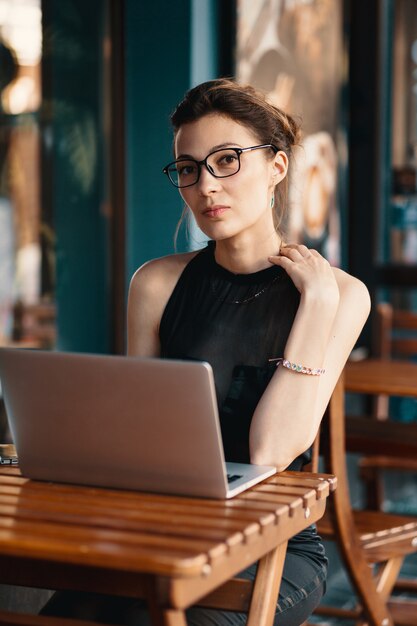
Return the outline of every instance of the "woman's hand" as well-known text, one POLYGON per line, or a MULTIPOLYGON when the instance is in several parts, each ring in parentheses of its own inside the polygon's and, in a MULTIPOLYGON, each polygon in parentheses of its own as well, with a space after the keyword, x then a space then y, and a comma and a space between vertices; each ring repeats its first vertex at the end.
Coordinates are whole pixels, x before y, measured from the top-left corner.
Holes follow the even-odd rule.
POLYGON ((339 299, 339 291, 334 272, 328 261, 314 249, 309 249, 305 245, 291 244, 281 246, 279 255, 269 257, 269 261, 274 264, 281 266, 287 272, 302 296, 307 296, 312 297, 317 300, 325 302, 329 305, 333 304, 337 306, 339 299))

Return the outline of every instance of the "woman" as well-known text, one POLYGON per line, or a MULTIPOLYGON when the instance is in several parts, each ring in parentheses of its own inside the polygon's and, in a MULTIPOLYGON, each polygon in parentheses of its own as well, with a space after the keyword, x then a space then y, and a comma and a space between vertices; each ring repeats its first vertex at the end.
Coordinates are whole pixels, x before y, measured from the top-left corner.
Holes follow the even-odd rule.
MULTIPOLYGON (((215 80, 192 89, 173 114, 175 160, 165 170, 201 229, 212 240, 207 248, 199 252, 171 256, 149 262, 137 271, 131 282, 128 312, 128 351, 131 355, 202 359, 210 362, 214 369, 226 460, 276 466, 278 470, 300 469, 306 460, 334 386, 369 313, 369 295, 364 285, 342 271, 331 267, 318 253, 301 245, 286 245, 279 228, 286 206, 285 195, 292 149, 298 138, 298 129, 291 118, 268 103, 260 93, 227 80, 215 80), (275 364, 283 357, 292 363, 325 371, 324 375, 307 375, 275 364)), ((310 528, 290 542, 277 613, 279 624, 301 624, 321 599, 327 562, 314 529, 310 528)), ((212 623, 235 623, 220 617, 212 623)))
MULTIPOLYGON (((164 169, 210 242, 204 250, 154 259, 138 269, 131 281, 128 308, 128 355, 205 360, 211 363, 214 371, 226 459, 299 470, 308 460, 310 447, 337 379, 369 313, 369 295, 363 284, 340 270, 331 268, 325 258, 301 245, 286 245, 279 227, 286 208, 286 190, 292 149, 298 139, 298 128, 291 118, 270 104, 252 88, 222 78, 191 89, 172 115, 175 160, 164 169)), ((276 616, 277 623, 294 626, 303 623, 318 604, 324 591, 327 560, 315 527, 310 527, 289 542, 276 616)), ((247 616, 195 608, 187 612, 188 623, 194 626, 244 624, 247 616)), ((253 579, 256 569, 255 565, 241 575, 253 579)))

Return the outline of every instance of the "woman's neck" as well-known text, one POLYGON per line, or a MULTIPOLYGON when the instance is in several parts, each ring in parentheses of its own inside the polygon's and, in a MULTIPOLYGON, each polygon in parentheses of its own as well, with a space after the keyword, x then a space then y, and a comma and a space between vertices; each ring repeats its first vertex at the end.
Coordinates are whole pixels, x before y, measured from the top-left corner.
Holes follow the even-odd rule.
POLYGON ((271 264, 268 260, 268 256, 278 254, 281 243, 281 237, 275 232, 262 240, 243 237, 220 240, 216 242, 215 253, 215 258, 217 263, 229 271, 236 274, 247 274, 257 272, 270 266, 271 264))

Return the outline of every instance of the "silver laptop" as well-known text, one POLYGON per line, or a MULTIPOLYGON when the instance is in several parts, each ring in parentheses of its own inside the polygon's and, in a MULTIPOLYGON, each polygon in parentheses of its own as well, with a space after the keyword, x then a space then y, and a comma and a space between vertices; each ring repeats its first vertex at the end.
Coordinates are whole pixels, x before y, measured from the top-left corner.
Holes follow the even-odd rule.
POLYGON ((275 473, 275 467, 225 463, 218 414, 212 368, 208 363, 200 362, 13 349, 0 349, 0 380, 11 432, 16 448, 22 473, 31 478, 52 481, 218 498, 230 498, 275 473))

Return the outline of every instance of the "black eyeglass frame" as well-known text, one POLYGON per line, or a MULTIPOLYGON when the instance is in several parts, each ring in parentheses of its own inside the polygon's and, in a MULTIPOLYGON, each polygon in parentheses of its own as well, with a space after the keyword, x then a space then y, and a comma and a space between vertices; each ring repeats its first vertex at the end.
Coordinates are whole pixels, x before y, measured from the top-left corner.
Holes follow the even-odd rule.
POLYGON ((220 148, 208 154, 201 162, 191 158, 181 158, 174 161, 165 166, 162 171, 168 178, 174 187, 183 189, 197 184, 200 178, 202 166, 204 165, 210 174, 216 178, 227 178, 235 175, 241 170, 241 164, 240 155, 245 152, 266 148, 271 148, 275 154, 279 151, 278 147, 273 144, 262 144, 245 148, 232 147, 228 148, 220 148), (207 159, 218 152, 226 151, 224 150, 230 150, 235 152, 238 159, 238 168, 234 173, 223 175, 216 175, 207 162, 207 159), (184 162, 188 162, 190 161, 197 164, 198 171, 196 180, 192 183, 185 185, 178 185, 171 177, 169 170, 169 168, 178 163, 184 162))

